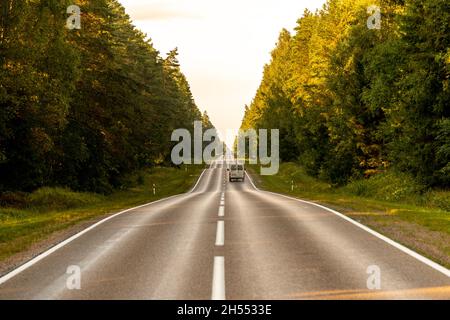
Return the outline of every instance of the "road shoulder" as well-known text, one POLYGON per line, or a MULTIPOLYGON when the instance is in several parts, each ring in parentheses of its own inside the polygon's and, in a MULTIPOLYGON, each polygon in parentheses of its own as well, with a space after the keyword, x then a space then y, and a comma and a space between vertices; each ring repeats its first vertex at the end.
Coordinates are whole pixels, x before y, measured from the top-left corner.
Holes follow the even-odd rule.
MULTIPOLYGON (((418 253, 431 260, 447 268, 450 268, 450 234, 446 232, 434 230, 424 223, 419 223, 411 217, 411 213, 406 214, 394 204, 384 203, 380 204, 376 203, 369 205, 366 202, 355 197, 346 198, 342 195, 337 196, 333 195, 328 196, 321 193, 314 194, 313 192, 304 193, 301 190, 291 189, 288 183, 273 184, 273 179, 269 182, 267 178, 257 174, 253 168, 249 168, 248 172, 256 186, 262 190, 278 193, 299 199, 308 201, 322 205, 339 212, 357 222, 362 224, 418 253)), ((422 214, 427 214, 425 210, 422 214)))

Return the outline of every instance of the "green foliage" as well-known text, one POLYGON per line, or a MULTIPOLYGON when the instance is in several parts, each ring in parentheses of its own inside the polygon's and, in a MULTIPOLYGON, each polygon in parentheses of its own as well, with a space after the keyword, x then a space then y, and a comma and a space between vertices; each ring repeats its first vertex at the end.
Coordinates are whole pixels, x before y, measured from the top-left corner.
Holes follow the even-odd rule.
POLYGON ((282 177, 287 187, 291 187, 293 183, 296 190, 312 191, 317 192, 326 192, 331 190, 331 185, 325 182, 315 178, 309 175, 303 167, 301 167, 294 163, 283 163, 280 168, 279 176, 282 177))
POLYGON ((164 60, 143 33, 134 28, 120 3, 116 0, 75 1, 80 6, 82 14, 82 30, 67 30, 65 26, 67 16, 65 8, 74 1, 55 1, 41 0, 28 1, 6 0, 1 2, 0 39, 0 191, 15 190, 31 191, 43 186, 66 186, 72 189, 109 193, 123 184, 126 176, 133 172, 167 161, 173 144, 170 140, 171 130, 182 127, 193 131, 193 120, 202 120, 202 115, 195 104, 187 81, 180 69, 175 48, 164 60))
POLYGON ((390 114, 390 122, 397 126, 395 131, 396 137, 389 143, 390 151, 390 157, 398 167, 411 172, 423 181, 430 185, 444 185, 449 186, 450 178, 445 168, 450 161, 449 155, 441 152, 448 147, 448 137, 443 139, 442 130, 450 116, 450 90, 448 85, 450 73, 449 65, 445 58, 450 46, 450 5, 449 1, 429 0, 425 1, 409 0, 405 10, 405 14, 399 17, 400 30, 402 34, 401 43, 404 63, 400 63, 400 77, 394 89, 400 92, 395 102, 395 111, 390 114))
POLYGON ((27 193, 23 192, 12 192, 8 191, 1 194, 0 195, 0 206, 3 207, 10 207, 21 208, 25 207, 26 204, 28 199, 27 193))
POLYGON ((420 184, 409 174, 399 172, 389 171, 389 172, 378 174, 367 179, 360 179, 351 182, 342 189, 344 191, 354 195, 386 201, 401 201, 405 202, 415 198, 423 193, 426 187, 420 184))
POLYGON ((423 202, 433 207, 439 208, 448 212, 450 212, 450 191, 431 191, 425 194, 426 198, 423 202))
POLYGON ((246 110, 241 129, 258 128, 280 128, 280 153, 283 161, 298 160, 308 173, 338 185, 394 167, 398 171, 405 173, 427 186, 450 187, 450 129, 449 125, 450 107, 449 74, 450 56, 450 5, 448 1, 432 0, 409 0, 405 1, 383 0, 379 2, 365 1, 329 0, 322 10, 313 13, 306 11, 300 19, 294 35, 282 30, 276 49, 272 53, 272 61, 265 67, 263 80, 250 106, 246 110), (382 26, 380 30, 367 28, 367 6, 378 3, 382 13, 382 26))
POLYGON ((27 203, 29 207, 38 208, 42 208, 46 210, 57 210, 75 208, 97 203, 102 200, 102 197, 98 195, 90 193, 74 192, 69 189, 65 188, 55 188, 43 187, 33 192, 29 195, 27 203))

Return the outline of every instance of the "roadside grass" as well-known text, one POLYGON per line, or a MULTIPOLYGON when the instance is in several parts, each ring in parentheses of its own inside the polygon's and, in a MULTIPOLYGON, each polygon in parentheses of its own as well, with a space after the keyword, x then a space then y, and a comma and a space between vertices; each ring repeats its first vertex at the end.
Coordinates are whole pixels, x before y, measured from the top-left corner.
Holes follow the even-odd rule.
POLYGON ((10 201, 13 205, 6 205, 0 206, 0 262, 14 255, 30 248, 33 244, 46 239, 55 233, 84 222, 98 218, 102 216, 173 195, 189 191, 197 180, 203 168, 202 166, 190 166, 182 169, 160 167, 147 170, 132 178, 137 182, 133 186, 106 196, 93 193, 77 192, 62 188, 41 188, 30 194, 6 195, 16 201, 10 201), (153 184, 156 184, 156 195, 153 195, 153 184))
POLYGON ((255 184, 262 189, 288 195, 322 204, 345 214, 354 219, 436 261, 449 268, 450 264, 450 191, 440 190, 427 190, 408 175, 394 172, 383 173, 368 179, 357 180, 341 187, 336 187, 307 175, 302 167, 294 163, 282 163, 278 174, 271 176, 260 176, 258 167, 252 165, 248 167, 255 184))

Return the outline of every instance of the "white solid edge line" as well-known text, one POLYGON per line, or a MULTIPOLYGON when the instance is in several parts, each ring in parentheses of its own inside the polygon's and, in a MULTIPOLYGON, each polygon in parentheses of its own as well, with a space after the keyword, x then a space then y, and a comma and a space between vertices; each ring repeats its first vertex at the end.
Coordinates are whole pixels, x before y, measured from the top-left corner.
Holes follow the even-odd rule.
POLYGON ((217 223, 216 240, 215 245, 218 246, 224 246, 225 239, 224 238, 224 221, 218 221, 217 223))
POLYGON ((224 215, 224 207, 222 206, 219 207, 218 215, 219 217, 223 217, 224 215))
POLYGON ((4 283, 19 274, 33 265, 38 262, 42 260, 56 251, 61 248, 88 232, 100 225, 118 216, 131 211, 147 206, 171 199, 173 198, 192 193, 195 188, 198 184, 204 174, 205 170, 203 170, 196 183, 192 189, 187 193, 175 195, 131 208, 122 211, 107 217, 103 219, 70 237, 38 255, 30 260, 9 272, 0 278, 0 285, 4 283))
POLYGON ((258 189, 251 178, 247 172, 244 173, 246 174, 248 178, 248 182, 249 180, 254 189, 258 191, 263 191, 259 189, 258 189))
POLYGON ((212 294, 211 299, 214 300, 225 300, 225 274, 224 257, 222 256, 217 256, 215 257, 214 258, 213 277, 212 286, 212 294))
POLYGON ((252 185, 257 191, 264 192, 279 196, 293 200, 312 205, 323 209, 328 211, 349 222, 358 227, 398 249, 414 258, 423 263, 449 277, 450 277, 450 270, 439 264, 427 258, 397 242, 383 235, 360 223, 339 212, 319 204, 281 194, 268 191, 261 190, 255 186, 250 176, 246 173, 252 185))
POLYGON ((201 179, 206 171, 207 170, 203 170, 196 183, 193 187, 188 193, 192 193, 196 188, 201 180, 201 179))

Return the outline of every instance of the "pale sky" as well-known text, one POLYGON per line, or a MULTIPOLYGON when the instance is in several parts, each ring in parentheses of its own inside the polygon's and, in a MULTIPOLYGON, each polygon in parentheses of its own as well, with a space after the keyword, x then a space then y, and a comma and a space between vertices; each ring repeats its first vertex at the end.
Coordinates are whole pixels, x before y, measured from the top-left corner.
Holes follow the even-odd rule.
POLYGON ((222 131, 239 128, 243 116, 245 104, 250 104, 260 83, 264 65, 270 61, 270 52, 273 50, 282 27, 292 31, 305 8, 314 11, 322 6, 325 0, 120 0, 136 26, 150 37, 155 47, 163 56, 173 48, 178 47, 181 67, 189 82, 197 105, 202 111, 206 109, 215 127, 222 131))

